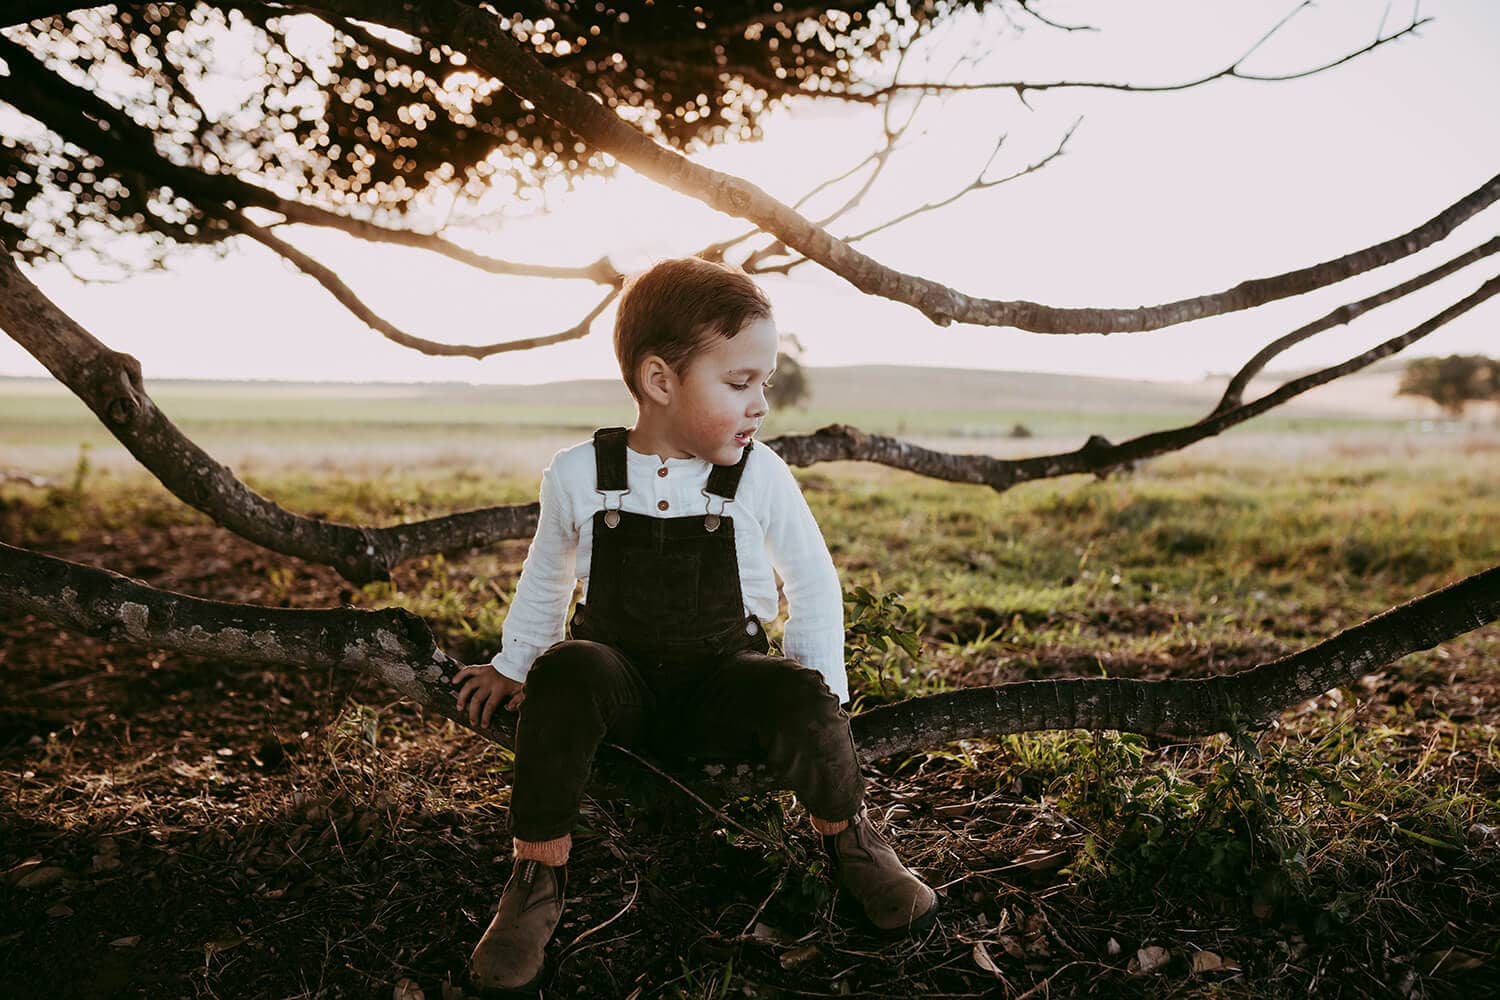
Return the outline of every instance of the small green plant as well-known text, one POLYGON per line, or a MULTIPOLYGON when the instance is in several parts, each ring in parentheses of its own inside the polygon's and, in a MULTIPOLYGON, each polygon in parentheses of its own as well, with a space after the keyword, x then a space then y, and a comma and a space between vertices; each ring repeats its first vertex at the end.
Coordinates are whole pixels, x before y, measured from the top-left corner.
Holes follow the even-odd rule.
POLYGON ((876 595, 863 586, 855 586, 844 593, 847 626, 845 652, 846 665, 854 692, 851 707, 855 712, 865 705, 891 702, 927 693, 937 686, 920 670, 921 638, 907 623, 909 613, 899 593, 889 592, 876 595))
POLYGON ((68 487, 74 504, 81 502, 86 482, 92 469, 88 454, 92 446, 89 442, 81 442, 79 448, 79 454, 74 467, 72 479, 68 487))
POLYGON ((1197 898, 1213 898, 1236 892, 1277 899, 1303 886, 1313 842, 1306 813, 1299 808, 1284 808, 1283 800, 1302 802, 1320 784, 1302 761, 1276 752, 1269 762, 1249 735, 1239 734, 1212 756, 1209 768, 1190 775, 1168 763, 1142 765, 1149 751, 1144 738, 1135 734, 1078 734, 1072 742, 1072 766, 1051 783, 1060 809, 1088 829, 1072 871, 1112 884, 1122 892, 1169 891, 1197 898))

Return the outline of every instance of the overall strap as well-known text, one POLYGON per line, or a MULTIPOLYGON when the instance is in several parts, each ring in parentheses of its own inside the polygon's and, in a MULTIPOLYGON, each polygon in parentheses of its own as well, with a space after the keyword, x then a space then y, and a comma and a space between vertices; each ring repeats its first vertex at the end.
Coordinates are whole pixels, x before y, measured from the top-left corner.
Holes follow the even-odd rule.
POLYGON ((593 436, 596 464, 596 491, 624 491, 628 489, 626 452, 628 429, 624 427, 607 427, 596 430, 593 436))
POLYGON ((740 461, 735 466, 713 466, 706 487, 706 492, 723 498, 727 501, 734 499, 748 459, 755 442, 751 440, 745 447, 740 461))

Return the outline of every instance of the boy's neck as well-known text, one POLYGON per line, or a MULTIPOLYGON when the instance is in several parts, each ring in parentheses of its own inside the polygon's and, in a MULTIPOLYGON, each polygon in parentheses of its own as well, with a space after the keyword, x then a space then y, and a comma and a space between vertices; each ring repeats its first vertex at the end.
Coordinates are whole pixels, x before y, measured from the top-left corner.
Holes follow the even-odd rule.
POLYGON ((639 413, 635 425, 628 430, 627 439, 627 446, 640 454, 653 455, 664 462, 668 459, 682 459, 694 457, 671 443, 671 437, 658 419, 653 419, 652 415, 644 411, 639 413))

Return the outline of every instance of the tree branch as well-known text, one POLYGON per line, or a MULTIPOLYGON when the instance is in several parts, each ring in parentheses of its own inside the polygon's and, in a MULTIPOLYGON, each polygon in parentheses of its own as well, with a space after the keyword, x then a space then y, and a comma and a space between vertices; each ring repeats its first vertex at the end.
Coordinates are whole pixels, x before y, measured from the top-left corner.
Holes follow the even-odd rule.
POLYGON ((1500 197, 1500 175, 1415 231, 1320 264, 1271 277, 1247 281, 1222 292, 1139 309, 1063 308, 1023 301, 992 300, 967 295, 932 280, 894 270, 855 250, 748 181, 704 166, 655 143, 615 115, 597 97, 574 88, 556 76, 503 30, 494 14, 449 0, 437 0, 417 6, 396 0, 319 0, 311 6, 380 23, 436 43, 464 39, 462 47, 472 64, 501 79, 519 95, 586 142, 658 182, 730 215, 745 218, 865 292, 912 305, 940 326, 956 322, 1010 327, 1042 333, 1139 332, 1251 307, 1318 288, 1414 253, 1500 197))
POLYGON ((1240 56, 1225 68, 1194 79, 1174 84, 1152 85, 1104 82, 1068 81, 1040 82, 1010 81, 992 81, 969 84, 934 82, 893 83, 877 90, 836 92, 860 100, 868 100, 898 92, 945 93, 994 90, 1011 90, 1024 99, 1025 92, 1065 89, 1098 89, 1140 93, 1155 93, 1179 91, 1195 88, 1220 79, 1236 79, 1260 82, 1281 82, 1308 77, 1334 68, 1388 43, 1393 42, 1431 21, 1432 17, 1414 18, 1410 24, 1389 36, 1375 38, 1370 44, 1322 65, 1284 75, 1260 75, 1241 72, 1240 68, 1249 58, 1293 17, 1313 4, 1305 2, 1283 18, 1240 56))
POLYGON ((68 142, 101 158, 110 170, 130 169, 192 201, 203 212, 225 204, 265 209, 281 215, 288 222, 333 229, 364 241, 431 251, 487 273, 511 276, 585 280, 615 288, 623 286, 624 277, 605 256, 588 265, 547 265, 506 260, 481 254, 436 235, 389 227, 283 197, 233 174, 210 172, 172 162, 156 148, 156 135, 118 108, 85 89, 74 86, 47 68, 30 50, 0 34, 0 56, 9 68, 9 77, 0 77, 0 97, 68 142))
POLYGON ((1255 376, 1260 373, 1271 359, 1293 346, 1324 330, 1349 323, 1363 313, 1437 281, 1477 260, 1500 251, 1500 237, 1495 237, 1449 261, 1392 288, 1331 311, 1324 316, 1270 343, 1253 357, 1233 376, 1213 414, 1225 412, 1241 405, 1244 390, 1255 376))
MULTIPOLYGON (((1053 160, 1063 155, 1066 143, 1071 137, 1082 119, 1078 118, 1072 123, 1054 150, 1041 159, 1013 173, 988 181, 982 180, 1002 148, 1005 136, 999 138, 985 163, 967 186, 942 199, 931 201, 856 234, 842 238, 846 244, 856 243, 914 217, 949 205, 972 193, 1012 181, 1041 169, 1053 160)), ((792 269, 808 262, 810 258, 800 257, 775 265, 759 265, 759 256, 752 256, 745 268, 752 273, 789 273, 792 269)))
POLYGON ((1290 381, 1253 402, 1215 413, 1188 426, 1145 434, 1115 445, 1096 434, 1076 451, 1007 461, 986 455, 958 455, 935 451, 885 436, 867 434, 846 425, 832 424, 809 435, 786 435, 765 441, 789 464, 804 466, 823 461, 856 460, 875 462, 937 479, 986 485, 999 492, 1026 481, 1080 473, 1099 473, 1120 465, 1180 449, 1250 419, 1310 389, 1357 370, 1401 350, 1500 292, 1500 277, 1494 277, 1471 294, 1402 335, 1389 340, 1345 362, 1290 381))
POLYGON ((420 554, 484 546, 502 538, 526 537, 535 531, 539 507, 536 503, 463 512, 413 524, 374 528, 321 521, 294 514, 253 491, 187 437, 157 408, 145 389, 137 360, 107 348, 54 305, 23 275, 9 253, 0 253, 0 326, 86 404, 118 440, 172 493, 228 530, 270 550, 330 566, 354 583, 388 579, 392 568, 420 554))
POLYGON ((1167 737, 1197 737, 1268 725, 1282 712, 1329 689, 1347 685, 1411 653, 1432 647, 1500 619, 1500 569, 1497 565, 1391 609, 1294 654, 1229 675, 1154 681, 1125 678, 1079 678, 1026 681, 988 687, 967 688, 878 707, 854 717, 855 741, 870 759, 925 749, 946 741, 1049 729, 1115 730, 1167 737))
MULTIPOLYGON (((419 555, 485 546, 504 539, 528 537, 535 530, 538 504, 484 508, 414 523, 376 528, 319 521, 295 515, 254 492, 178 430, 147 396, 136 359, 108 349, 49 301, 20 271, 8 254, 0 254, 0 325, 86 403, 103 423, 171 492, 230 531, 271 550, 328 565, 354 583, 387 578, 394 567, 419 555)), ((827 460, 868 460, 942 480, 983 484, 1000 491, 1029 480, 1081 473, 1098 473, 1125 463, 1180 449, 1253 417, 1305 391, 1398 351, 1500 290, 1500 278, 1494 278, 1465 299, 1412 330, 1342 364, 1290 382, 1257 401, 1214 414, 1188 427, 1152 433, 1113 446, 1098 435, 1074 452, 1015 460, 940 452, 834 424, 810 435, 787 435, 762 442, 789 463, 804 466, 827 460)))
MULTIPOLYGON (((1054 729, 1114 730, 1173 737, 1198 737, 1271 723, 1279 713, 1332 687, 1343 686, 1414 651, 1430 648, 1500 618, 1500 567, 1493 567, 1389 610, 1302 651, 1231 675, 1154 681, 1120 678, 1081 678, 1019 682, 925 696, 859 713, 851 722, 858 751, 867 760, 930 749, 955 740, 1054 729)), ((438 647, 428 623, 404 609, 278 609, 211 601, 157 589, 121 575, 0 543, 0 604, 108 641, 244 662, 304 669, 349 669, 369 672, 414 702, 505 746, 514 744, 514 714, 495 712, 487 729, 476 728, 456 708, 455 661, 438 647)), ((722 765, 707 765, 690 780, 740 792, 769 783, 763 768, 735 779, 722 765)))
POLYGON ((225 220, 230 226, 271 250, 317 281, 342 305, 363 322, 392 342, 434 356, 463 356, 482 359, 498 354, 531 349, 582 338, 589 333, 593 322, 620 292, 612 288, 587 315, 574 326, 553 334, 478 345, 453 344, 437 342, 406 333, 370 309, 334 271, 246 218, 242 213, 214 206, 208 212, 225 220))

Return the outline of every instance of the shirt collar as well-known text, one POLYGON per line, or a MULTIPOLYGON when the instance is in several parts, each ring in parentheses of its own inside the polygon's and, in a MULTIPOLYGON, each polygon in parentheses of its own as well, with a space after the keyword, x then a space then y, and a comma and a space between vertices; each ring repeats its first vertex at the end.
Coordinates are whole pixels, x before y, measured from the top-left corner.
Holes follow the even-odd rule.
POLYGON ((693 467, 704 466, 708 464, 707 460, 697 457, 683 458, 671 458, 663 459, 656 455, 640 453, 626 444, 626 453, 628 462, 638 466, 654 469, 662 465, 666 465, 670 467, 693 467))

